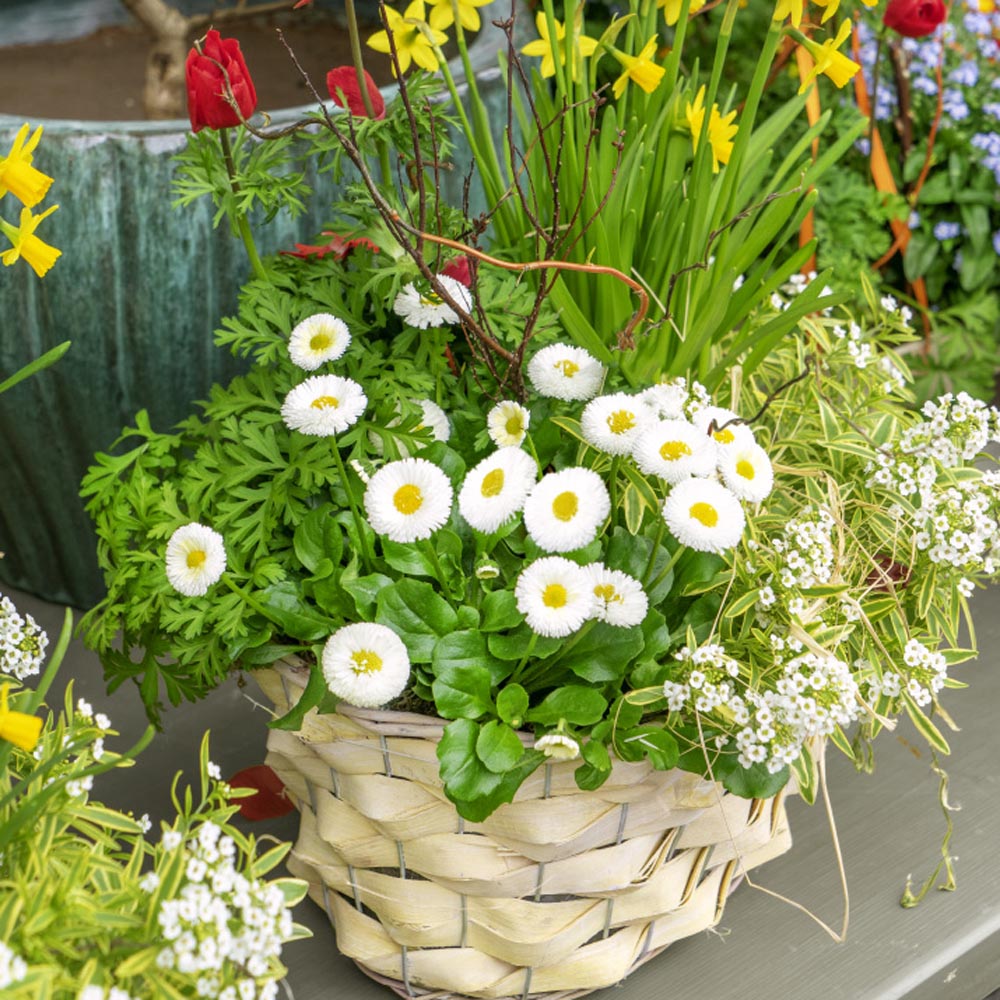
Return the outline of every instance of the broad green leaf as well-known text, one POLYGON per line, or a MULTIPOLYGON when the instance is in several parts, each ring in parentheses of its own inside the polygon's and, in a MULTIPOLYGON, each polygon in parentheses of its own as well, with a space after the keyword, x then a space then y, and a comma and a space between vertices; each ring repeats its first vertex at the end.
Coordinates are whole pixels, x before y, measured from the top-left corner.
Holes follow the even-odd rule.
POLYGON ((379 592, 377 604, 377 621, 395 630, 405 644, 413 662, 430 662, 438 639, 454 631, 457 624, 457 615, 448 602, 428 583, 410 579, 403 579, 379 592))
POLYGON ((517 608, 516 599, 512 591, 504 590, 489 591, 483 599, 481 609, 481 623, 480 628, 485 632, 497 632, 509 630, 514 628, 523 621, 524 616, 517 608))
POLYGON ((586 726, 600 721, 607 707, 607 701, 600 693, 592 688, 575 685, 567 685, 551 692, 540 705, 529 710, 527 720, 546 726, 557 725, 562 719, 572 725, 586 726))
POLYGON ((646 756, 656 770, 668 770, 676 766, 679 758, 679 746, 673 735, 660 726, 652 725, 645 725, 616 731, 614 738, 615 751, 625 760, 636 761, 646 756))
POLYGON ((314 664, 311 668, 308 681, 298 701, 285 715, 273 720, 268 723, 269 728, 292 731, 300 729, 306 712, 318 705, 323 697, 328 693, 328 688, 322 669, 318 664, 314 664))
POLYGON ((529 704, 528 694, 521 685, 515 683, 504 686, 498 693, 496 699, 497 714, 505 722, 517 728, 522 724, 529 704))
POLYGON ((494 719, 482 726, 477 739, 476 748, 477 755, 490 771, 499 774, 505 773, 517 765, 525 751, 524 745, 511 727, 504 723, 494 719))
POLYGON ((723 780, 724 787, 732 793, 744 798, 770 798, 777 794, 788 782, 790 775, 789 767, 785 766, 777 772, 772 774, 764 763, 756 763, 747 768, 738 765, 723 780))
POLYGON ((485 667, 473 663, 461 664, 446 662, 440 665, 434 664, 435 679, 432 688, 436 709, 441 716, 448 719, 476 719, 493 711, 490 674, 485 667))
POLYGON ((639 626, 623 628, 599 622, 560 660, 560 664, 581 678, 596 684, 620 680, 629 664, 637 658, 644 645, 642 630, 639 626))
POLYGON ((288 636, 306 641, 313 641, 328 637, 335 629, 335 624, 305 603, 299 595, 297 587, 291 581, 284 581, 259 591, 259 598, 269 617, 288 636))
POLYGON ((477 630, 466 629, 455 631, 439 639, 435 645, 431 660, 434 674, 442 677, 445 670, 460 668, 464 666, 474 666, 486 671, 490 686, 496 686, 511 673, 511 664, 497 659, 490 654, 487 647, 487 637, 477 630))

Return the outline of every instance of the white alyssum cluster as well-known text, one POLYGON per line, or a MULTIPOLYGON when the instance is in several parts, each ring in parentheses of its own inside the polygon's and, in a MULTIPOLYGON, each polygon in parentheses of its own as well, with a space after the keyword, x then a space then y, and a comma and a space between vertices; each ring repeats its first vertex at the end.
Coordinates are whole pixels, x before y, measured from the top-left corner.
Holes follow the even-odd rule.
POLYGON ((969 574, 984 573, 992 576, 1000 567, 1000 530, 997 485, 990 483, 990 477, 997 477, 995 472, 976 480, 969 480, 924 494, 922 506, 913 514, 914 538, 917 549, 926 553, 931 562, 969 574))
MULTIPOLYGON (((900 697, 905 691, 918 706, 925 706, 931 703, 936 695, 944 686, 947 679, 947 662, 944 654, 926 647, 918 639, 909 639, 904 649, 902 662, 896 670, 885 670, 880 677, 872 675, 867 681, 867 694, 870 701, 875 704, 882 696, 892 699, 900 697)), ((857 661, 855 668, 870 668, 868 661, 857 661)))
POLYGON ((804 652, 785 663, 774 689, 748 689, 743 695, 736 693, 732 682, 740 673, 740 665, 718 644, 708 644, 695 650, 685 647, 674 656, 679 665, 673 678, 664 683, 664 693, 671 711, 713 717, 712 722, 730 731, 742 767, 763 763, 772 774, 799 758, 803 744, 810 738, 830 735, 838 725, 847 725, 859 716, 860 706, 857 687, 849 667, 834 656, 804 652))
MULTIPOLYGON (((292 916, 279 887, 244 875, 236 867, 238 853, 234 841, 211 822, 205 822, 183 845, 186 857, 184 881, 175 898, 163 900, 158 915, 160 934, 166 943, 157 956, 157 965, 188 975, 199 974, 197 995, 225 1000, 272 1000, 278 993, 274 981, 262 982, 280 954, 282 942, 292 934, 292 916)), ((181 848, 182 835, 176 831, 167 831, 176 835, 169 848, 166 833, 161 843, 167 851, 181 848)))
POLYGON ((89 984, 81 988, 77 996, 76 1000, 137 1000, 123 988, 115 986, 105 989, 103 986, 95 984, 89 984))
POLYGON ((862 329, 853 320, 846 329, 839 324, 833 327, 833 332, 837 339, 846 340, 848 351, 853 360, 855 366, 859 369, 865 369, 874 357, 873 349, 871 343, 863 339, 862 329))
POLYGON ((758 599, 758 607, 764 612, 776 604, 780 594, 784 594, 790 613, 795 614, 801 612, 805 602, 792 592, 830 582, 834 572, 835 552, 833 534, 835 523, 831 514, 823 508, 809 507, 802 511, 798 517, 788 521, 778 536, 770 540, 770 547, 775 555, 774 572, 766 577, 758 599))
POLYGON ((0 989, 12 986, 26 977, 28 969, 26 962, 2 941, 0 941, 0 989))
POLYGON ((39 672, 49 640, 45 631, 39 627, 30 614, 21 615, 8 597, 0 595, 0 664, 3 672, 20 680, 39 672))

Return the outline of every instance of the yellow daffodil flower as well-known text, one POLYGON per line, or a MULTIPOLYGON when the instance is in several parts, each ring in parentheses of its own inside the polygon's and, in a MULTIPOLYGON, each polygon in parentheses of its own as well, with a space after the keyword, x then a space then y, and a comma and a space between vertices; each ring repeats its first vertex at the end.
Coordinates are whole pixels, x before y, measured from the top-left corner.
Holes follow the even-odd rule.
MULTIPOLYGON (((488 4, 491 0, 457 0, 459 21, 463 29, 467 31, 478 31, 481 26, 481 19, 477 9, 488 4)), ((430 10, 429 19, 430 26, 434 29, 443 31, 450 27, 455 22, 455 15, 452 0, 433 0, 430 10)))
POLYGON ((403 14, 385 7, 387 29, 376 33, 366 43, 376 51, 388 54, 390 50, 388 32, 392 33, 400 71, 405 73, 412 63, 430 72, 438 71, 439 65, 433 46, 445 44, 446 35, 426 23, 424 1, 412 0, 403 14))
MULTIPOLYGON (((542 58, 540 73, 543 78, 555 76, 555 59, 554 50, 558 55, 560 65, 565 66, 565 25, 554 19, 556 34, 555 47, 551 42, 548 30, 548 23, 544 13, 539 11, 536 15, 536 28, 540 37, 524 46, 521 50, 522 55, 542 58)), ((593 54, 597 47, 597 40, 581 34, 575 37, 575 58, 570 74, 572 80, 577 80, 579 60, 593 54)))
POLYGON ((860 69, 860 65, 838 51, 851 34, 851 21, 845 20, 841 25, 836 37, 820 44, 809 38, 800 39, 813 57, 815 65, 808 75, 803 79, 799 89, 800 94, 821 74, 826 75, 838 88, 846 85, 860 69))
POLYGON ((612 88, 615 99, 620 98, 630 81, 634 82, 646 93, 652 93, 660 83, 665 71, 663 67, 651 62, 657 48, 657 39, 656 35, 648 40, 638 56, 630 56, 612 47, 608 47, 612 54, 624 68, 624 72, 615 80, 612 88))
MULTIPOLYGON (((824 8, 824 12, 821 19, 821 24, 825 24, 837 11, 840 4, 840 0, 813 0, 816 4, 824 8)), ((873 0, 873 3, 878 1, 873 0)))
MULTIPOLYGON (((657 6, 663 8, 666 23, 669 27, 675 25, 679 19, 682 7, 682 0, 657 0, 657 6)), ((689 15, 694 14, 704 6, 706 0, 691 0, 689 7, 689 15)))
POLYGON ((0 218, 0 230, 11 240, 12 248, 0 253, 0 260, 6 266, 13 265, 21 256, 31 266, 39 277, 43 277, 62 253, 33 234, 40 222, 57 209, 59 205, 55 205, 34 217, 29 208, 22 208, 20 226, 16 227, 0 218))
POLYGON ((43 173, 32 165, 33 153, 39 142, 42 132, 42 126, 38 126, 33 134, 28 138, 29 126, 26 122, 18 132, 8 156, 0 160, 0 199, 9 191, 27 207, 32 207, 42 200, 53 182, 53 178, 43 173))
POLYGON ((778 0, 776 7, 772 16, 772 20, 783 20, 789 16, 793 25, 796 29, 800 26, 803 14, 805 4, 805 0, 778 0))
MULTIPOLYGON (((708 137, 712 150, 713 172, 718 174, 721 164, 728 164, 733 148, 733 141, 738 131, 738 126, 734 124, 736 113, 735 109, 724 116, 720 112, 717 104, 713 104, 709 117, 708 130, 708 137)), ((692 135, 693 150, 697 152, 704 121, 705 112, 704 101, 706 89, 704 85, 697 92, 694 102, 686 102, 685 111, 685 118, 692 135)))
POLYGON ((18 712, 8 708, 8 686, 4 685, 0 692, 0 738, 12 743, 22 749, 29 751, 33 749, 38 741, 44 721, 38 717, 24 713, 18 712))

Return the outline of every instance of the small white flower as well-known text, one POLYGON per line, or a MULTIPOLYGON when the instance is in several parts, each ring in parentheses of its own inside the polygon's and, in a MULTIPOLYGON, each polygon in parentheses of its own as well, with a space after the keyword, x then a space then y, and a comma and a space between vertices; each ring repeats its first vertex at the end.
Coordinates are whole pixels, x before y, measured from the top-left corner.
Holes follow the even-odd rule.
POLYGON ((647 474, 656 475, 670 483, 677 483, 691 476, 707 476, 715 470, 717 449, 711 438, 692 424, 682 420, 661 420, 646 427, 636 438, 633 456, 640 469, 647 474))
POLYGON ((149 871, 140 879, 138 884, 140 889, 144 892, 151 893, 159 886, 160 882, 159 875, 154 871, 149 871))
POLYGON ((353 380, 332 375, 319 375, 307 379, 288 393, 281 407, 283 421, 289 429, 313 436, 330 436, 344 431, 359 419, 367 404, 367 398, 361 386, 353 380))
POLYGON ((110 730, 112 728, 112 724, 108 716, 103 713, 97 713, 94 718, 94 724, 100 729, 106 731, 110 730))
POLYGON ((546 552, 567 552, 581 548, 592 541, 610 511, 610 499, 606 485, 596 472, 582 467, 574 467, 545 475, 532 489, 524 504, 524 523, 529 535, 546 552))
POLYGON ((167 544, 165 566, 167 579, 173 588, 187 597, 203 596, 213 584, 219 580, 226 567, 226 555, 222 536, 211 528, 196 522, 192 522, 175 530, 167 544))
POLYGON ((477 530, 486 533, 495 531, 522 509, 526 498, 536 482, 537 465, 531 456, 517 448, 501 448, 475 466, 466 476, 458 496, 459 511, 468 523, 477 530))
POLYGON ((720 448, 726 448, 738 444, 742 445, 755 443, 753 432, 747 424, 741 422, 739 416, 731 410, 714 406, 706 406, 692 416, 692 422, 703 433, 712 437, 720 448))
POLYGON ((86 720, 92 720, 94 715, 92 706, 84 698, 79 698, 76 707, 76 713, 86 720))
POLYGON ((580 744, 570 736, 559 733, 550 733, 539 738, 534 745, 534 749, 540 751, 548 758, 560 761, 574 760, 580 756, 580 744))
POLYGON ((540 395, 568 401, 591 399, 599 390, 605 376, 605 368, 583 348, 559 344, 555 344, 541 349, 530 360, 527 367, 527 374, 533 386, 540 395))
POLYGON ((206 770, 209 777, 216 780, 221 780, 222 775, 220 767, 216 763, 209 761, 206 770))
POLYGON ((100 985, 90 984, 82 988, 77 995, 77 1000, 105 1000, 105 991, 100 985))
POLYGON ((589 575, 581 566, 564 557, 550 556, 537 560, 522 571, 515 586, 515 595, 518 609, 525 615, 529 627, 538 634, 553 637, 564 637, 578 630, 595 612, 595 599, 589 575))
POLYGON ((719 449, 719 467, 724 483, 739 499, 755 503, 764 500, 772 491, 774 475, 770 460, 763 448, 755 444, 748 444, 719 449))
MULTIPOLYGON (((433 290, 419 291, 414 283, 408 283, 397 296, 393 306, 394 312, 409 325, 419 329, 425 329, 459 323, 459 318, 455 311, 439 296, 433 290)), ((469 289, 457 280, 445 275, 437 275, 437 279, 448 295, 467 313, 471 312, 472 298, 469 289)))
POLYGON ((589 444, 606 453, 614 455, 629 455, 637 436, 649 420, 649 407, 639 398, 622 392, 594 398, 585 406, 581 416, 581 426, 582 434, 589 444))
POLYGON ((318 313, 300 322, 292 331, 289 340, 289 355, 294 364, 307 371, 313 371, 326 362, 340 358, 345 352, 351 341, 351 335, 344 321, 328 313, 318 313))
POLYGON ((176 849, 182 842, 182 836, 180 832, 175 830, 167 830, 162 833, 161 844, 164 850, 169 851, 176 849))
POLYGON ((428 538, 447 522, 450 514, 453 496, 452 486, 446 474, 438 467, 425 459, 408 458, 383 465, 370 479, 364 495, 364 504, 369 521, 375 532, 397 542, 410 542, 428 538))
POLYGON ((663 516, 672 534, 682 544, 698 551, 721 552, 736 545, 743 533, 745 518, 741 505, 733 493, 714 480, 690 479, 674 486, 664 504, 663 516))
POLYGON ((396 633, 384 625, 362 622, 342 627, 327 640, 322 655, 322 669, 329 688, 336 695, 349 703, 360 707, 377 708, 392 700, 405 689, 410 673, 410 661, 405 645, 396 633))
POLYGON ((686 379, 678 378, 673 380, 652 385, 641 393, 640 397, 647 406, 656 417, 663 420, 676 420, 683 419, 689 394, 686 379))
POLYGON ((422 399, 417 401, 422 411, 422 421, 417 430, 426 429, 430 430, 434 441, 448 442, 451 430, 447 414, 438 404, 428 399, 422 399))
POLYGON ((501 402, 492 408, 487 416, 487 427, 490 438, 498 448, 520 447, 526 435, 530 421, 530 411, 515 401, 501 401, 501 402))
POLYGON ((595 563, 585 568, 591 575, 592 588, 596 599, 597 612, 596 616, 601 620, 618 627, 630 627, 640 624, 645 619, 648 608, 648 598, 640 582, 633 577, 621 571, 612 569, 600 563, 595 563))

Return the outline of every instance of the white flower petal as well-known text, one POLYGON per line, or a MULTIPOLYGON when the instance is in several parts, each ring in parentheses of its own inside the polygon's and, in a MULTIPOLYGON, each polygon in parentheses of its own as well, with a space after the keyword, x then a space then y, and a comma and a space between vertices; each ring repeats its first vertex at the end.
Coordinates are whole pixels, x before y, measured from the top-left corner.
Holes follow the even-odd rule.
POLYGON ((172 587, 186 597, 203 596, 214 583, 218 581, 226 567, 226 556, 222 535, 210 528, 196 522, 192 522, 175 530, 167 544, 166 551, 166 576, 172 587))
POLYGON ((605 376, 605 368, 583 348, 559 344, 555 344, 541 349, 530 360, 527 367, 527 374, 533 386, 540 395, 566 400, 590 400, 599 390, 605 376))
POLYGON ((474 529, 486 533, 495 531, 522 509, 526 498, 535 484, 538 470, 534 458, 517 448, 500 448, 469 471, 459 492, 458 501, 459 510, 463 517, 474 529))
POLYGON ((345 321, 327 313, 320 313, 309 317, 301 322, 292 330, 289 340, 289 354, 294 364, 307 371, 313 371, 326 362, 340 358, 345 352, 351 341, 351 336, 345 321))
POLYGON ((675 485, 664 503, 663 516, 671 533, 682 544, 698 551, 721 552, 736 545, 742 536, 746 519, 739 501, 731 492, 715 480, 691 478, 675 485))
POLYGON ((605 483, 595 471, 581 467, 574 467, 545 475, 533 488, 524 505, 524 522, 529 535, 546 552, 569 552, 587 545, 595 538, 600 527, 610 512, 610 498, 605 483))
POLYGON ((670 483, 677 483, 691 476, 707 476, 715 471, 717 456, 717 446, 705 432, 685 420, 661 420, 646 426, 635 439, 633 456, 640 469, 647 474, 658 476, 670 483))
POLYGON ((397 542, 410 542, 428 538, 446 523, 450 515, 453 496, 452 486, 446 474, 430 461, 418 458, 408 458, 383 465, 370 479, 364 495, 364 504, 369 521, 375 532, 397 542))
POLYGON ((589 575, 582 567, 568 559, 558 556, 549 556, 537 560, 522 571, 515 586, 515 595, 518 608, 525 616, 529 627, 539 635, 554 637, 565 637, 578 630, 595 612, 595 601, 589 575))
POLYGON ((331 436, 347 429, 359 419, 367 404, 367 397, 359 384, 352 380, 333 375, 319 375, 307 379, 288 393, 282 405, 281 411, 284 422, 290 429, 312 436, 331 436))
POLYGON ((487 417, 488 432, 491 439, 498 448, 519 447, 524 441, 530 421, 530 411, 516 401, 502 401, 491 409, 487 417))
POLYGON ((409 679, 410 663, 407 649, 398 635, 386 626, 374 623, 357 623, 342 627, 327 640, 322 655, 322 669, 329 688, 334 694, 351 704, 359 707, 378 708, 402 693, 409 679))

